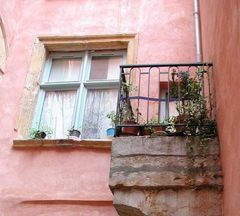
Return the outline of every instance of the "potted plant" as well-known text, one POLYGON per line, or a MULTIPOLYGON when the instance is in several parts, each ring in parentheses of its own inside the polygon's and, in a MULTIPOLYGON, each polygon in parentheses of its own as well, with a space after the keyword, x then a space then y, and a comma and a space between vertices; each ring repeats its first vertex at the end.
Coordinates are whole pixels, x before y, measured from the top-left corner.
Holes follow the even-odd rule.
POLYGON ((112 127, 107 129, 106 132, 107 136, 113 137, 115 134, 115 129, 116 115, 114 111, 112 111, 110 112, 105 116, 111 120, 111 125, 112 127))
POLYGON ((136 122, 134 118, 128 118, 130 119, 125 119, 122 123, 123 125, 121 131, 122 135, 130 135, 134 136, 138 135, 139 131, 139 127, 137 122, 136 122))
MULTIPOLYGON (((183 135, 196 135, 198 136, 202 134, 211 133, 215 133, 215 121, 209 118, 209 114, 206 103, 206 97, 202 93, 204 89, 202 84, 203 82, 203 78, 205 71, 203 70, 197 70, 197 77, 191 77, 188 71, 179 72, 178 77, 180 84, 180 96, 176 102, 176 108, 179 114, 177 117, 173 117, 170 122, 175 129, 175 133, 183 135)), ((173 95, 176 95, 175 86, 171 91, 173 95)))
MULTIPOLYGON (((121 96, 122 98, 120 104, 121 104, 120 107, 117 121, 122 125, 121 128, 121 132, 120 130, 121 135, 134 136, 138 135, 139 131, 139 125, 136 121, 136 118, 132 109, 132 107, 130 99, 130 93, 137 90, 138 89, 131 84, 132 83, 123 82, 121 88, 121 96)), ((123 77, 123 78, 126 82, 125 77, 123 77)))
POLYGON ((81 134, 80 129, 78 129, 73 126, 72 127, 72 128, 68 130, 69 134, 68 135, 69 138, 79 138, 81 134))
POLYGON ((121 130, 121 134, 123 135, 134 136, 138 135, 139 131, 139 126, 137 122, 136 123, 136 118, 131 108, 131 104, 126 102, 124 102, 122 108, 120 110, 120 121, 123 126, 122 126, 121 130))
POLYGON ((158 135, 163 134, 163 132, 165 132, 166 125, 166 121, 163 121, 159 122, 159 120, 155 118, 151 118, 150 121, 144 124, 141 134, 144 135, 153 135, 151 134, 158 135))
POLYGON ((171 83, 169 93, 170 91, 170 98, 174 98, 177 99, 182 102, 188 100, 197 99, 202 90, 201 79, 201 78, 203 75, 203 73, 202 73, 196 77, 191 77, 189 72, 187 71, 181 71, 178 73, 177 74, 174 70, 171 74, 172 76, 172 81, 171 83))
POLYGON ((154 130, 151 125, 150 125, 146 123, 147 124, 144 124, 141 128, 140 134, 144 136, 148 135, 152 135, 154 132, 154 130))
POLYGON ((48 135, 52 134, 52 130, 48 128, 31 128, 30 133, 30 138, 35 139, 45 139, 47 135, 48 135))
POLYGON ((187 121, 187 117, 183 115, 179 114, 181 115, 175 116, 170 117, 168 122, 168 126, 167 126, 165 131, 170 135, 185 135, 186 130, 187 126, 186 127, 187 121))

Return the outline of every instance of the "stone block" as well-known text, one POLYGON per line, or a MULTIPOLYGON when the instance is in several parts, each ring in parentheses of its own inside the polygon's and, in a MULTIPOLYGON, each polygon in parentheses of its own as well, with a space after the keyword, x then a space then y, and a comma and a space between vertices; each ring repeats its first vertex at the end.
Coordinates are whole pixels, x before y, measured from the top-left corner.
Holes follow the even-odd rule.
POLYGON ((185 137, 169 136, 162 136, 153 138, 147 137, 118 137, 113 140, 112 147, 112 154, 109 184, 114 196, 114 205, 120 215, 125 216, 129 215, 170 216, 221 216, 222 176, 219 151, 219 143, 217 138, 212 139, 203 145, 198 138, 194 137, 189 138, 185 137), (188 151, 191 147, 191 152, 188 151))

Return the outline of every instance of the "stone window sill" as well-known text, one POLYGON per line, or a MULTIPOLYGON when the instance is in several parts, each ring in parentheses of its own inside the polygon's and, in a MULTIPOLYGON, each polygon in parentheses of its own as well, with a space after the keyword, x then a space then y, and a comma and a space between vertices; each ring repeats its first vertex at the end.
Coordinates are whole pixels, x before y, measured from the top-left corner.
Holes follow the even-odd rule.
POLYGON ((112 141, 112 139, 87 139, 83 140, 67 139, 24 139, 26 140, 20 139, 15 139, 17 140, 13 140, 13 147, 16 148, 72 148, 91 149, 111 149, 112 141))

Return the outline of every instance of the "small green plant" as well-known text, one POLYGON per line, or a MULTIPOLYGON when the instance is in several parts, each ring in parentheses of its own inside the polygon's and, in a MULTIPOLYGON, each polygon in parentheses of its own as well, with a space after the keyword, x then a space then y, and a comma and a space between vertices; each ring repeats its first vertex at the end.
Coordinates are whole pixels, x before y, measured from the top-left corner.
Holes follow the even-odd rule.
POLYGON ((175 126, 176 122, 176 118, 178 117, 174 116, 171 116, 167 121, 167 126, 165 130, 165 131, 170 134, 174 134, 176 131, 176 127, 175 126))
POLYGON ((137 87, 130 83, 130 84, 126 82, 122 82, 122 87, 124 92, 131 93, 129 92, 137 91, 137 87))
MULTIPOLYGON (((130 99, 129 95, 130 97, 131 92, 137 91, 137 87, 132 84, 125 81, 126 82, 122 82, 121 91, 121 97, 122 97, 121 101, 121 105, 119 111, 119 119, 115 119, 121 123, 131 121, 131 122, 135 122, 136 121, 136 117, 134 114, 131 103, 130 99)), ((139 115, 139 114, 140 113, 136 114, 139 115)))
POLYGON ((105 116, 111 120, 111 124, 113 128, 114 127, 116 122, 116 115, 114 111, 112 111, 110 112, 105 116))
POLYGON ((47 136, 51 135, 52 134, 52 130, 50 128, 46 127, 42 127, 38 128, 31 128, 30 133, 30 138, 33 139, 43 139, 47 136))
POLYGON ((191 77, 189 71, 182 71, 177 73, 173 70, 172 77, 173 83, 171 87, 170 92, 171 97, 177 97, 178 99, 176 102, 176 108, 178 112, 178 116, 173 118, 171 122, 172 126, 176 127, 176 125, 181 124, 186 125, 186 128, 182 127, 184 135, 188 135, 199 136, 203 138, 207 136, 216 136, 216 124, 214 120, 210 119, 209 114, 207 107, 206 98, 203 94, 204 89, 203 88, 203 81, 205 72, 204 68, 199 68, 196 73, 197 74, 195 77, 191 77))
POLYGON ((161 132, 159 131, 163 132, 164 131, 165 133, 165 126, 169 123, 165 120, 163 120, 159 122, 158 118, 154 117, 152 118, 148 121, 143 124, 144 130, 146 133, 151 135, 155 133, 156 132, 161 132))
MULTIPOLYGON (((190 77, 190 73, 187 71, 181 71, 178 73, 177 74, 174 70, 172 73, 172 78, 173 82, 171 84, 170 93, 170 97, 173 98, 178 98, 182 101, 186 100, 197 99, 199 94, 200 94, 202 89, 201 82, 198 81, 199 76, 195 77, 190 77)), ((201 72, 201 76, 203 76, 202 74, 201 72)))
POLYGON ((73 125, 68 131, 78 130, 79 132, 81 129, 81 127, 76 127, 73 125))

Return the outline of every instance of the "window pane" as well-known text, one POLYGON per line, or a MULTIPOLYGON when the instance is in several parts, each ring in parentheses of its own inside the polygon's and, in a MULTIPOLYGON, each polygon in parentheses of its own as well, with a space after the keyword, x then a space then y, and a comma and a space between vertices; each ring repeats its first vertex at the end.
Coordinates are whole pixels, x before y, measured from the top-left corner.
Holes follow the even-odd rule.
POLYGON ((178 114, 176 107, 176 101, 171 101, 167 102, 167 98, 168 98, 167 94, 167 90, 162 89, 160 93, 161 99, 166 99, 166 101, 162 101, 160 104, 160 119, 162 120, 166 120, 168 117, 169 114, 169 117, 175 116, 179 115, 178 114))
POLYGON ((120 70, 119 65, 121 65, 123 60, 123 57, 121 56, 116 56, 111 57, 93 57, 92 59, 90 75, 90 80, 105 79, 119 79, 119 72, 120 70))
POLYGON ((111 126, 111 122, 106 116, 109 112, 117 110, 116 109, 118 90, 116 89, 109 89, 107 90, 88 90, 87 96, 87 100, 85 108, 84 118, 82 132, 82 138, 90 138, 95 139, 106 138, 106 128, 107 130, 111 126))
POLYGON ((82 60, 80 59, 53 59, 52 64, 51 70, 49 78, 49 82, 53 82, 70 81, 78 81, 81 67, 82 60))
POLYGON ((73 114, 76 97, 76 91, 55 91, 53 92, 46 92, 45 101, 44 101, 42 113, 40 123, 40 129, 42 126, 42 128, 46 127, 51 129, 53 133, 51 136, 53 138, 66 138, 68 134, 68 130, 72 127, 71 123, 72 123, 73 114))

